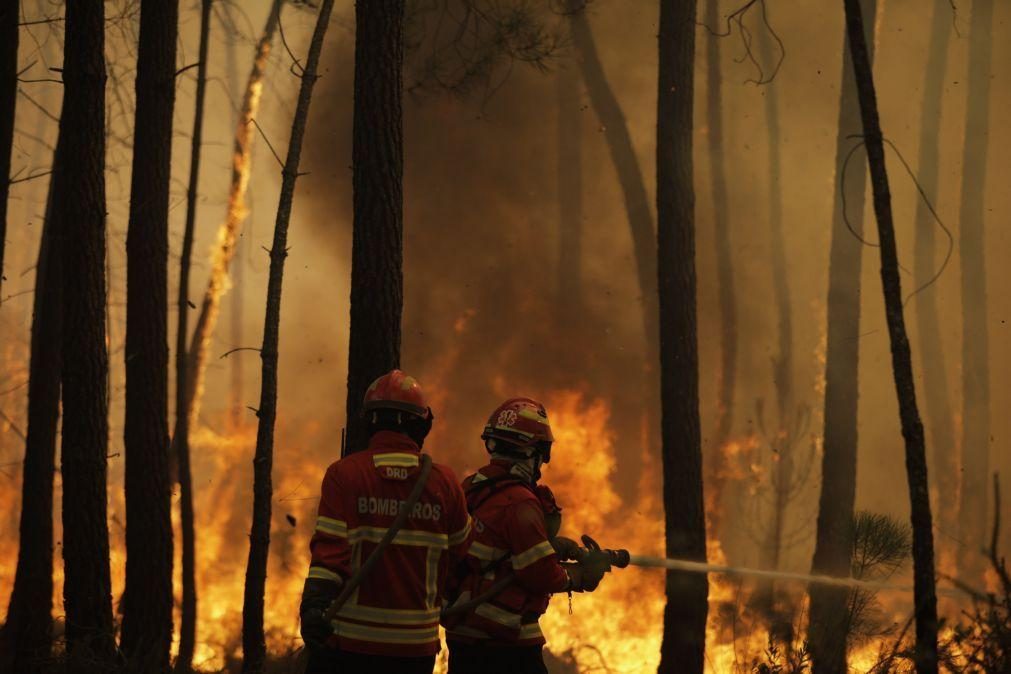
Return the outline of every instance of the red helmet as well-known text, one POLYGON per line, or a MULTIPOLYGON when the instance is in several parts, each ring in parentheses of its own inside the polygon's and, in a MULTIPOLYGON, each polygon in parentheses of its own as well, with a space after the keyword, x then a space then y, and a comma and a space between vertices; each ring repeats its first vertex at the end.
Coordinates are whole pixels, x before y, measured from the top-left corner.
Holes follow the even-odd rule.
POLYGON ((554 440, 544 406, 537 401, 527 398, 513 398, 504 402, 494 410, 488 420, 481 437, 485 440, 498 439, 523 447, 538 445, 544 443, 549 445, 554 440))
POLYGON ((390 409, 406 412, 424 419, 432 418, 432 413, 420 384, 411 376, 404 373, 398 369, 394 369, 373 381, 364 395, 363 413, 381 409, 390 409))

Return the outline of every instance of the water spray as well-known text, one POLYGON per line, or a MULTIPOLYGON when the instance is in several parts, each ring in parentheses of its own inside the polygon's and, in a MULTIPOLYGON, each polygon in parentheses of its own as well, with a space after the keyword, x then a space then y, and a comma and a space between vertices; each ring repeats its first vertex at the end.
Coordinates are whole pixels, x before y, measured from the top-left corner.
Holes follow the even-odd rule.
MULTIPOLYGON (((775 580, 796 581, 805 583, 875 592, 886 591, 910 593, 914 590, 913 586, 886 582, 863 580, 850 577, 840 577, 722 565, 680 559, 628 554, 625 550, 612 551, 628 555, 628 565, 644 568, 661 568, 692 573, 706 574, 710 573, 775 580)), ((965 593, 955 588, 937 588, 937 594, 951 596, 965 596, 965 593)))

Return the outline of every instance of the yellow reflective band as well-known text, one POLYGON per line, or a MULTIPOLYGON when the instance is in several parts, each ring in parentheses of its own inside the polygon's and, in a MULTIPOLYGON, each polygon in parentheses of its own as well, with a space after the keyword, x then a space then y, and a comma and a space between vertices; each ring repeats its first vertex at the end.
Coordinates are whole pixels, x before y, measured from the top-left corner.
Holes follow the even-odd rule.
POLYGON ((543 634, 538 623, 530 623, 528 624, 521 625, 519 638, 522 639, 543 638, 543 634))
POLYGON ((374 455, 373 462, 376 467, 384 467, 388 466, 403 467, 417 467, 419 464, 419 458, 417 454, 401 453, 386 453, 374 455))
POLYGON ((471 481, 472 484, 482 482, 488 479, 486 476, 480 473, 476 473, 473 477, 471 481))
POLYGON ((531 438, 534 437, 534 434, 527 432, 521 430, 513 427, 507 426, 495 426, 495 430, 504 431, 517 434, 527 438, 531 438))
POLYGON ((542 423, 547 424, 548 420, 546 416, 540 414, 539 412, 527 409, 523 409, 518 412, 519 416, 533 420, 542 423))
POLYGON ((461 530, 449 536, 448 543, 451 546, 455 546, 464 542, 471 531, 472 525, 472 521, 469 515, 468 516, 465 525, 461 530))
POLYGON ((345 604, 339 612, 339 618, 347 618, 355 620, 396 625, 429 625, 438 621, 440 609, 436 608, 421 610, 414 610, 392 609, 345 604))
MULTIPOLYGON (((398 545, 409 545, 427 547, 433 546, 447 548, 449 539, 448 534, 419 530, 400 530, 392 542, 398 545)), ((357 527, 349 531, 349 538, 354 544, 364 540, 378 543, 389 529, 382 527, 357 527)))
POLYGON ((333 623, 338 636, 363 641, 383 643, 408 644, 422 644, 438 641, 438 626, 422 628, 385 628, 368 626, 351 623, 338 619, 333 623))
POLYGON ((520 628, 521 616, 499 608, 489 603, 484 603, 475 608, 475 614, 507 627, 514 629, 520 628))
POLYGON ((507 551, 483 544, 477 541, 473 541, 468 550, 468 554, 482 561, 494 561, 500 559, 506 555, 507 551))
POLYGON ((309 568, 308 578, 313 579, 320 579, 341 583, 341 579, 338 574, 323 567, 314 566, 309 568))
POLYGON ((347 526, 346 522, 339 520, 323 516, 318 516, 316 526, 316 531, 339 537, 346 538, 348 534, 347 526))
POLYGON ((513 557, 512 561, 512 565, 515 570, 519 570, 526 567, 555 552, 550 542, 546 540, 513 557))

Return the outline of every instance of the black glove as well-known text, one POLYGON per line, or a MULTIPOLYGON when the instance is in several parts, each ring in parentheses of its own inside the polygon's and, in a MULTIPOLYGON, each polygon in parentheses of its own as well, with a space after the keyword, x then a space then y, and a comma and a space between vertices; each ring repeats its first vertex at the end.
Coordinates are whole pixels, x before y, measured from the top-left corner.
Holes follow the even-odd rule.
POLYGON ((557 536, 550 540, 553 547, 558 556, 561 561, 569 561, 578 559, 579 554, 581 549, 578 543, 572 539, 560 536, 557 536))
POLYGON ((330 622, 325 619, 325 613, 338 594, 341 585, 332 581, 314 578, 310 578, 305 581, 300 609, 301 625, 301 635, 307 646, 316 647, 327 647, 327 641, 333 632, 330 622))
POLYGON ((577 563, 564 565, 569 577, 569 591, 578 592, 592 592, 597 588, 605 573, 609 570, 609 566, 601 563, 591 556, 577 563))

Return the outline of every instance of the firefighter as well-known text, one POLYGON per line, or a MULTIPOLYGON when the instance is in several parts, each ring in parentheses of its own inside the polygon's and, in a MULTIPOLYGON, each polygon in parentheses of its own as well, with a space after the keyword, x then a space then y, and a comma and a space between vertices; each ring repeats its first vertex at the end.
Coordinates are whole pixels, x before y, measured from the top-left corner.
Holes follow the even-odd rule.
POLYGON ((454 614, 451 606, 443 620, 447 633, 450 674, 547 674, 541 650, 545 642, 538 623, 553 593, 594 591, 607 568, 590 562, 563 563, 578 558, 580 547, 572 540, 557 536, 562 514, 548 488, 538 484, 541 466, 550 460, 553 438, 545 409, 540 403, 525 397, 506 400, 492 413, 481 436, 490 455, 490 463, 464 481, 468 507, 473 517, 475 536, 457 576, 453 605, 459 607, 481 602, 461 614, 454 614))
POLYGON ((375 380, 365 394, 363 411, 370 435, 367 449, 347 456, 328 467, 323 482, 316 529, 310 543, 311 564, 300 604, 301 633, 309 651, 308 673, 315 674, 344 674, 354 672, 410 674, 432 672, 439 647, 439 616, 444 582, 450 569, 458 566, 473 535, 464 494, 451 469, 434 464, 421 496, 392 542, 330 623, 323 617, 345 583, 356 574, 391 525, 408 498, 419 470, 420 450, 433 422, 433 414, 417 381, 397 369, 375 380))

